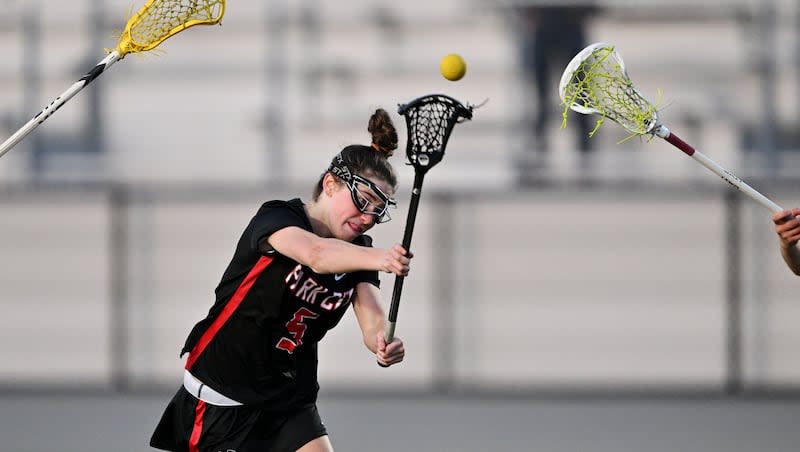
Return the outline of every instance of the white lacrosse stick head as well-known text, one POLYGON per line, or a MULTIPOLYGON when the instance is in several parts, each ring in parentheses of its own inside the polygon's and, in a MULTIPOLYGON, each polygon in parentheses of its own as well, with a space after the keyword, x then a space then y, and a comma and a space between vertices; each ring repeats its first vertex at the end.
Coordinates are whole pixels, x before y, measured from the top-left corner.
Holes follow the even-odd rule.
POLYGON ((597 114, 615 121, 631 133, 639 135, 652 134, 659 124, 657 110, 644 96, 635 89, 627 73, 623 59, 616 51, 613 45, 603 42, 598 42, 588 46, 581 51, 569 62, 562 75, 559 85, 559 95, 565 108, 564 118, 568 109, 584 114, 597 114))

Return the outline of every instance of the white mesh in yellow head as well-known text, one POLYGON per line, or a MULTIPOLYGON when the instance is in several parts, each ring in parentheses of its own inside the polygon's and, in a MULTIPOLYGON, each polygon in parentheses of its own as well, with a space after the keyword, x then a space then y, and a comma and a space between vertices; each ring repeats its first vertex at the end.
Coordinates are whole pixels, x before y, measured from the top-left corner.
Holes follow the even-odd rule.
POLYGON ((115 50, 122 56, 131 53, 146 51, 153 49, 166 39, 175 34, 194 25, 209 25, 219 23, 224 15, 225 7, 225 0, 149 0, 127 23, 115 50))

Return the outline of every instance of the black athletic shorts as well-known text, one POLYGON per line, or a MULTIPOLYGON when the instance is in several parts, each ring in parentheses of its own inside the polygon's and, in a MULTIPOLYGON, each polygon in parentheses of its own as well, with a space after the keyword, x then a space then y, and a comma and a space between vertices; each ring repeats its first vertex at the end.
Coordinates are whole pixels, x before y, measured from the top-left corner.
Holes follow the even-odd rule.
POLYGON ((326 429, 321 421, 316 405, 310 405, 305 408, 289 413, 278 413, 262 412, 259 418, 246 439, 236 452, 294 452, 309 442, 327 434, 326 429))
POLYGON ((248 406, 239 406, 227 407, 211 405, 198 399, 181 387, 169 403, 150 440, 150 445, 155 448, 176 452, 226 452, 230 450, 238 452, 294 452, 307 443, 328 434, 322 423, 315 404, 311 404, 296 411, 275 413, 248 406))

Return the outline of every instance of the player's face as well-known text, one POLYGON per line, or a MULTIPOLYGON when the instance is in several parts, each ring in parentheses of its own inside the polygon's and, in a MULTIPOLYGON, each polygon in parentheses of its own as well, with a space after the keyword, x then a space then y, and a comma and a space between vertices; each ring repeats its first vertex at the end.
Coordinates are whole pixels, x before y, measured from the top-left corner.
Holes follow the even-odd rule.
POLYGON ((360 176, 354 176, 352 181, 348 183, 340 180, 337 189, 335 206, 332 219, 332 230, 337 237, 350 241, 363 234, 370 229, 377 223, 385 222, 390 219, 388 209, 395 207, 396 203, 392 198, 393 190, 387 182, 375 177, 368 178, 360 176))

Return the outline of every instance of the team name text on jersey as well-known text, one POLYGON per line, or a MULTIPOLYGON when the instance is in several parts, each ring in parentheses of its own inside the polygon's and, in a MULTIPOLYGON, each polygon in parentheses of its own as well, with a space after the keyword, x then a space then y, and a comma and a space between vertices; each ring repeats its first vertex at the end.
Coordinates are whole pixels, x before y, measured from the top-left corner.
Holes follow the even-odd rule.
POLYGON ((292 294, 306 303, 313 305, 317 305, 321 308, 327 311, 331 311, 335 310, 341 306, 347 305, 353 296, 354 288, 343 292, 339 292, 328 289, 322 285, 309 275, 305 275, 301 265, 299 263, 285 278, 288 288, 292 294))

